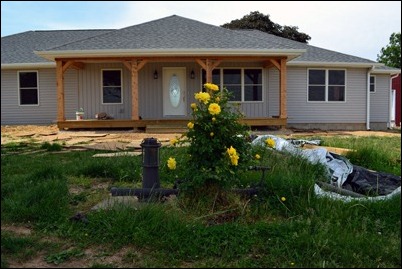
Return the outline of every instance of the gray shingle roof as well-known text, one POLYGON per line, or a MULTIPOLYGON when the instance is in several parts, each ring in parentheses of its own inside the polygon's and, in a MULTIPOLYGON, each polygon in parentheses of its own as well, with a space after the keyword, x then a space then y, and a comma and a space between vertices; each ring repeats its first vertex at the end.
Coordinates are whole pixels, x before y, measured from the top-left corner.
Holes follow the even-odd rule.
POLYGON ((243 32, 251 37, 257 38, 265 42, 270 43, 275 43, 279 45, 285 45, 292 48, 297 49, 304 49, 307 51, 300 56, 296 58, 291 60, 290 62, 331 62, 354 63, 376 63, 374 61, 362 58, 333 51, 313 46, 307 44, 284 38, 270 34, 265 33, 257 30, 236 30, 242 32, 243 32))
MULTIPOLYGON (((256 30, 232 30, 173 15, 168 17, 116 30, 73 30, 51 31, 30 31, 1 38, 1 64, 28 63, 41 63, 52 62, 35 54, 34 51, 49 51, 53 52, 70 51, 134 50, 162 50, 166 49, 187 50, 207 49, 216 50, 259 50, 267 52, 274 51, 306 51, 301 55, 288 63, 344 63, 379 64, 374 61, 321 48, 269 34, 256 30)), ((395 71, 387 67, 380 67, 384 71, 388 70, 395 71)))
POLYGON ((106 50, 167 49, 269 49, 273 50, 278 49, 293 49, 286 44, 279 44, 267 42, 261 42, 261 40, 251 38, 243 33, 185 18, 175 15, 113 31, 106 34, 56 47, 49 49, 53 51, 86 50, 106 50))
POLYGON ((29 31, 13 35, 7 36, 1 38, 1 63, 38 63, 49 62, 49 61, 33 53, 34 50, 43 50, 49 48, 84 39, 97 35, 103 34, 112 31, 110 30, 61 30, 57 31, 29 31))

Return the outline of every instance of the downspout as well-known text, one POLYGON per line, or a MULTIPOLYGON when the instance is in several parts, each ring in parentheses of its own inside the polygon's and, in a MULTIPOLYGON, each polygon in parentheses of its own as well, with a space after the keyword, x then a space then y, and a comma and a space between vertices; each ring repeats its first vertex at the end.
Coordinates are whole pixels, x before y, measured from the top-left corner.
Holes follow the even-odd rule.
POLYGON ((392 114, 394 106, 393 101, 393 94, 392 96, 393 87, 392 89, 393 79, 397 77, 400 74, 393 74, 395 75, 391 75, 390 79, 389 96, 389 121, 387 125, 388 129, 391 129, 392 125, 392 114))
POLYGON ((371 73, 374 69, 374 66, 373 66, 368 70, 367 75, 367 91, 366 96, 367 94, 366 103, 366 129, 369 130, 370 130, 370 77, 371 73))

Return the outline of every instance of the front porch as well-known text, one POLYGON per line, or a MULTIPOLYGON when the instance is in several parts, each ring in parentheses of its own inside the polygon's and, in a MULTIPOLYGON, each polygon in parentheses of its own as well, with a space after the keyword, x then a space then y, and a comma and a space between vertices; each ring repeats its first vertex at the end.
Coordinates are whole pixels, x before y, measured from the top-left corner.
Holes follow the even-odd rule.
MULTIPOLYGON (((150 126, 156 125, 175 126, 181 126, 185 127, 189 121, 189 119, 150 119, 142 120, 121 119, 103 120, 90 119, 86 120, 70 120, 58 121, 57 125, 60 130, 67 129, 96 129, 119 128, 146 128, 150 126)), ((250 126, 278 126, 285 127, 287 123, 287 118, 273 117, 271 118, 251 118, 243 119, 242 122, 250 126)))

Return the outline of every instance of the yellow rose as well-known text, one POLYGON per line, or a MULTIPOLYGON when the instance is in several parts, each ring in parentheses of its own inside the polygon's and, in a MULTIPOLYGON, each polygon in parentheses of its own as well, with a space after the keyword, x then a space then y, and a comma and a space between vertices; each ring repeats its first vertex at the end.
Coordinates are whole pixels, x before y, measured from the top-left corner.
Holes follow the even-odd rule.
POLYGON ((236 155, 234 155, 230 157, 232 165, 237 166, 238 164, 238 162, 239 156, 235 154, 236 155))
POLYGON ((167 165, 170 170, 175 170, 176 168, 176 162, 175 158, 170 157, 167 162, 167 165))
POLYGON ((187 125, 188 128, 191 129, 194 127, 194 124, 191 122, 190 121, 187 125))
POLYGON ((205 83, 204 86, 207 90, 215 91, 219 91, 219 87, 215 84, 209 83, 205 83))
POLYGON ((259 154, 256 154, 255 156, 255 160, 256 158, 257 160, 261 158, 259 154))
POLYGON ((269 138, 265 140, 266 143, 268 147, 275 148, 275 141, 271 138, 269 138))
POLYGON ((231 147, 227 149, 227 152, 229 156, 236 155, 237 154, 236 149, 231 146, 231 147))
POLYGON ((197 107, 196 103, 192 103, 191 106, 191 107, 194 111, 197 107))
POLYGON ((286 201, 286 198, 285 197, 281 197, 281 201, 284 201, 282 202, 286 201))
POLYGON ((170 143, 173 147, 178 141, 178 139, 174 138, 170 140, 170 143))
POLYGON ((218 115, 221 111, 221 110, 220 106, 216 103, 213 103, 209 105, 208 110, 211 115, 218 115))
POLYGON ((212 119, 212 122, 215 122, 216 120, 216 118, 214 116, 212 119))
POLYGON ((210 97, 209 93, 205 92, 200 92, 195 94, 195 98, 199 101, 205 103, 203 104, 207 104, 210 99, 210 97))
POLYGON ((213 137, 214 135, 213 131, 212 133, 211 131, 210 136, 213 137))

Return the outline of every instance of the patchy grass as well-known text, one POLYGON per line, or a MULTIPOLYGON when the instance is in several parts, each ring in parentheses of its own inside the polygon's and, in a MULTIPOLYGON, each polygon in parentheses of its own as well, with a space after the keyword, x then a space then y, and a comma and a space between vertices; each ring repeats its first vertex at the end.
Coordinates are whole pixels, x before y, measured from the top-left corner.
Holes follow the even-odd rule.
MULTIPOLYGON (((263 181, 264 190, 254 197, 241 197, 233 193, 228 195, 226 207, 216 208, 213 204, 201 201, 197 204, 188 204, 183 197, 171 198, 163 203, 138 203, 134 206, 118 205, 107 210, 90 210, 94 205, 110 196, 110 188, 114 186, 137 188, 141 186, 141 157, 91 158, 95 151, 55 153, 49 151, 27 155, 20 154, 30 147, 38 146, 29 144, 2 146, 1 168, 1 205, 2 225, 30 227, 32 234, 21 234, 2 231, 2 267, 6 267, 16 261, 28 261, 36 257, 50 265, 101 268, 124 267, 234 267, 238 268, 265 267, 331 267, 335 268, 356 267, 372 268, 376 267, 399 268, 401 263, 401 201, 399 196, 384 201, 347 203, 316 197, 313 190, 314 182, 325 177, 323 167, 292 156, 273 151, 260 151, 261 163, 270 167, 263 181), (71 217, 80 211, 87 221, 71 217), (12 154, 3 155, 3 149, 12 154)), ((375 137, 353 138, 334 138, 320 138, 326 146, 342 147, 356 149, 358 155, 350 157, 352 163, 380 171, 400 174, 400 138, 379 138, 375 137)), ((166 167, 167 157, 174 155, 179 163, 185 156, 182 148, 163 147, 161 151, 160 179, 162 187, 171 188, 176 180, 181 178, 180 169, 173 173, 166 167)), ((261 172, 245 171, 239 175, 239 187, 251 186, 261 180, 261 172)))

